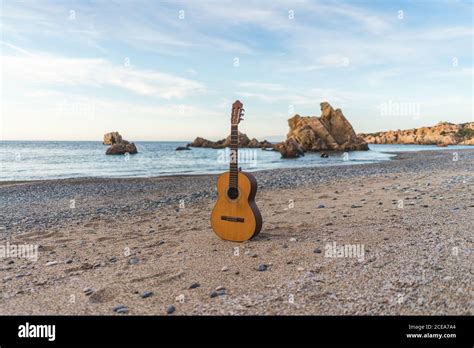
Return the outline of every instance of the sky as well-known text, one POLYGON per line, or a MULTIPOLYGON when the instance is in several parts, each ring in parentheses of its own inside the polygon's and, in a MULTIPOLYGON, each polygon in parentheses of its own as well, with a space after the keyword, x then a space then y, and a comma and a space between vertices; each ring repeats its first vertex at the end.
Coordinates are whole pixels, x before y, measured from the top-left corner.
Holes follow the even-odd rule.
POLYGON ((191 140, 198 136, 214 140, 229 135, 231 103, 237 99, 242 100, 246 112, 239 129, 250 137, 280 140, 288 131, 287 119, 295 114, 320 116, 320 102, 327 101, 335 108, 340 108, 358 133, 429 126, 442 121, 457 123, 473 121, 473 1, 436 0, 390 1, 288 1, 284 0, 194 1, 73 1, 0 1, 0 53, 1 95, 0 140, 101 140, 104 133, 117 130, 129 141, 191 140))

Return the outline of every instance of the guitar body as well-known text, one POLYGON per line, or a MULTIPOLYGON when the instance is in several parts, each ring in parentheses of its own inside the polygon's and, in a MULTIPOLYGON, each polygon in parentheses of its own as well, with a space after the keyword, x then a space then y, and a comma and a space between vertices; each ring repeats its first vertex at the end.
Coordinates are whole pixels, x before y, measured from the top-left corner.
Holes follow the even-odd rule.
POLYGON ((238 197, 230 198, 234 195, 229 194, 229 181, 230 173, 226 172, 219 176, 217 182, 217 187, 218 199, 213 209, 211 216, 211 224, 214 231, 218 236, 225 240, 240 242, 248 240, 255 236, 260 232, 262 225, 262 217, 254 199, 257 191, 257 183, 255 179, 251 174, 239 171, 238 176, 238 197))

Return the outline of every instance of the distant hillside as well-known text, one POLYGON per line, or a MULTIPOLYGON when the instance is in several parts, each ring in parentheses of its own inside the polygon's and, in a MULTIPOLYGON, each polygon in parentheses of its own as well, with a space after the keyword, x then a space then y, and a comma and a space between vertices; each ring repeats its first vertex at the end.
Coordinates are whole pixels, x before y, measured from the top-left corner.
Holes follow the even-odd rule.
POLYGON ((423 127, 414 129, 390 131, 373 133, 359 134, 359 136, 363 137, 367 143, 376 144, 409 144, 432 145, 446 146, 449 145, 474 145, 474 122, 471 122, 459 124, 454 124, 446 122, 441 122, 436 125, 431 127, 423 127))

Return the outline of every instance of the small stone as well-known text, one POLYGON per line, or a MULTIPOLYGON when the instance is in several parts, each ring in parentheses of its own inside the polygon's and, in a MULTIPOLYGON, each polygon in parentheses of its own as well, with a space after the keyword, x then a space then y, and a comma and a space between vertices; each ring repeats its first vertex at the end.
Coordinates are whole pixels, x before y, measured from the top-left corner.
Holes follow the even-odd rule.
POLYGON ((288 245, 286 243, 282 245, 283 250, 284 249, 288 248, 288 245))
POLYGON ((51 262, 47 262, 46 265, 47 266, 51 266, 56 265, 59 263, 56 261, 49 261, 51 262))
POLYGON ((297 267, 297 271, 303 271, 306 269, 303 267, 297 267))
POLYGON ((140 296, 143 298, 147 298, 153 296, 154 293, 151 291, 146 291, 140 296))
POLYGON ((288 240, 291 242, 295 242, 298 240, 296 238, 292 237, 288 240))
POLYGON ((167 314, 171 314, 175 312, 176 308, 172 305, 168 305, 170 306, 167 306, 166 311, 167 314))
POLYGON ((109 261, 110 262, 114 263, 115 262, 117 261, 117 258, 114 256, 110 258, 109 261))
POLYGON ((389 238, 387 237, 382 238, 385 240, 389 240, 389 238))
POLYGON ((74 261, 71 259, 69 259, 65 261, 66 264, 70 264, 74 261))
POLYGON ((91 288, 86 287, 86 288, 83 289, 84 294, 87 296, 91 295, 93 293, 93 289, 91 288))
POLYGON ((213 298, 218 296, 217 292, 215 291, 213 291, 210 293, 210 297, 213 298))
POLYGON ((125 314, 129 312, 128 308, 126 306, 122 305, 119 305, 117 306, 113 309, 115 313, 125 314))
POLYGON ((139 259, 136 257, 134 257, 130 259, 129 258, 128 263, 130 265, 134 265, 139 263, 139 259))
POLYGON ((230 269, 226 266, 223 266, 221 270, 222 272, 226 272, 230 269))
POLYGON ((221 286, 219 286, 214 289, 217 291, 225 290, 225 287, 221 286))
POLYGON ((268 266, 265 264, 260 264, 259 266, 258 264, 257 271, 258 271, 262 272, 267 270, 268 266))
POLYGON ((321 204, 317 207, 320 209, 326 208, 325 207, 325 205, 323 204, 321 204))
POLYGON ((325 225, 327 226, 332 226, 333 224, 334 223, 330 222, 325 225))
POLYGON ((190 289, 194 289, 200 287, 200 284, 197 282, 195 282, 190 285, 190 289))
POLYGON ((316 249, 315 248, 313 252, 315 253, 319 253, 318 254, 322 252, 321 249, 317 248, 316 249))

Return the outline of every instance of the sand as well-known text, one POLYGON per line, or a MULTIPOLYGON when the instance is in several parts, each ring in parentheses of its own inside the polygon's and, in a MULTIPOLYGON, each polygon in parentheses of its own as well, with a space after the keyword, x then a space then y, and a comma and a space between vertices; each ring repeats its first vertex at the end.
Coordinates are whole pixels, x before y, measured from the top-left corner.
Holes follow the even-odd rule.
POLYGON ((284 315, 456 314, 467 315, 474 313, 472 253, 474 222, 474 150, 460 150, 457 162, 450 150, 400 154, 394 161, 368 165, 266 171, 254 173, 262 187, 256 198, 264 220, 262 233, 250 242, 236 243, 221 240, 211 231, 209 217, 215 198, 214 188, 215 176, 153 178, 145 179, 83 179, 22 183, 0 183, 0 243, 39 245, 38 261, 21 258, 0 258, 0 314, 67 314, 166 315, 174 305, 173 315, 251 315, 255 314, 284 315), (357 255, 331 255, 334 244, 358 251, 357 255), (113 309, 120 305, 126 307, 118 312, 113 309))

